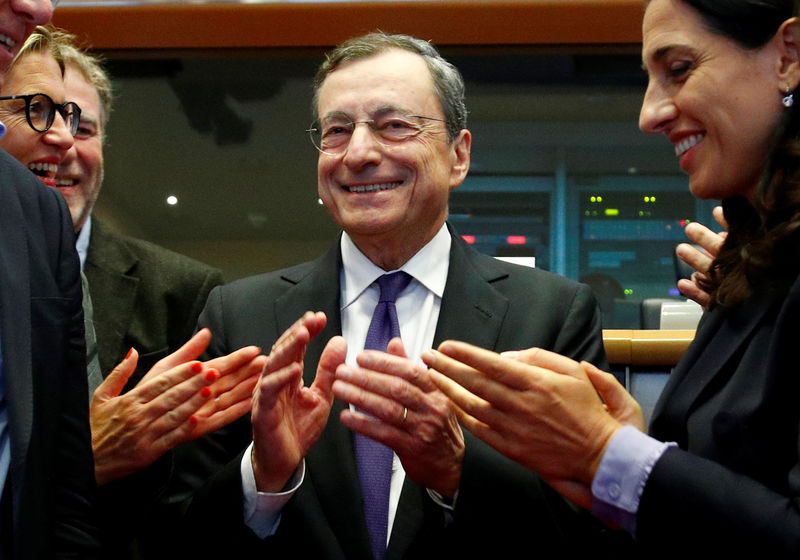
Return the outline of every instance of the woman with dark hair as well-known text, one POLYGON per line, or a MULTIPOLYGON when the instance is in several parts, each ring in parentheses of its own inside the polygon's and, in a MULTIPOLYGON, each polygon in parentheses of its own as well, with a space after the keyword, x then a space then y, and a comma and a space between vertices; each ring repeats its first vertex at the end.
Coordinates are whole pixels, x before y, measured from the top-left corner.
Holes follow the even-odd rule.
POLYGON ((795 353, 800 331, 800 112, 793 93, 800 83, 800 27, 797 3, 787 0, 651 0, 646 7, 643 25, 643 60, 650 79, 640 115, 640 127, 647 133, 663 133, 673 145, 681 167, 689 176, 691 192, 700 198, 721 199, 730 232, 701 283, 711 302, 690 348, 671 376, 654 413, 649 435, 644 435, 641 411, 633 399, 609 374, 546 351, 532 349, 501 356, 457 342, 447 342, 423 356, 440 388, 458 405, 463 424, 498 450, 541 474, 557 490, 607 522, 626 528, 649 554, 759 554, 769 557, 800 557, 800 371, 795 353))

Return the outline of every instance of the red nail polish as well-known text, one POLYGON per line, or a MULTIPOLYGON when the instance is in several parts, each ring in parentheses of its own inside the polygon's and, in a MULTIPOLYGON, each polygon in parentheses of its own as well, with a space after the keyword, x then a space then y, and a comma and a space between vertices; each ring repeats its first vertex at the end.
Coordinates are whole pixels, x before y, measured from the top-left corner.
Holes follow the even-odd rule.
POLYGON ((189 423, 193 425, 196 425, 198 422, 198 420, 196 416, 192 415, 189 419, 189 423))
POLYGON ((206 377, 205 375, 207 381, 212 382, 216 380, 219 376, 218 372, 214 369, 210 369, 206 374, 206 377))
POLYGON ((132 354, 134 349, 131 347, 127 353, 125 357, 126 360, 130 358, 132 354))
POLYGON ((199 362, 195 362, 191 364, 191 371, 195 373, 199 373, 203 371, 203 364, 199 362))
POLYGON ((208 387, 203 387, 201 391, 201 396, 205 398, 206 398, 210 397, 212 392, 210 388, 208 387))

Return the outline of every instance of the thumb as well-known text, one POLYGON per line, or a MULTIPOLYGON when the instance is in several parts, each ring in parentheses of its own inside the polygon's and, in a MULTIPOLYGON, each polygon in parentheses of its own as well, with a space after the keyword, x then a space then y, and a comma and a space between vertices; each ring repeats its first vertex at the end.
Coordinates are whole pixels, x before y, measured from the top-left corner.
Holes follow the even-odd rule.
POLYGON ((100 400, 105 401, 118 396, 121 392, 130 377, 135 370, 138 363, 138 352, 133 348, 131 348, 125 358, 120 362, 97 388, 94 393, 93 400, 100 400))
POLYGON ((330 339, 323 351, 319 361, 316 376, 311 388, 327 400, 332 400, 332 386, 335 376, 335 372, 338 366, 344 363, 347 352, 347 344, 344 338, 339 335, 330 339))

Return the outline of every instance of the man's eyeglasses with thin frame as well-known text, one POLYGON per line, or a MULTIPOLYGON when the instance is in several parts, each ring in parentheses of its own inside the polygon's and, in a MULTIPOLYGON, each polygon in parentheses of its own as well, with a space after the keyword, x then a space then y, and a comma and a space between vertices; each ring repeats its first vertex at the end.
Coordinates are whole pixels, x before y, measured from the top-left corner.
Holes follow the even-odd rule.
POLYGON ((357 124, 367 124, 376 141, 387 147, 395 147, 425 131, 425 121, 447 122, 442 119, 417 115, 398 115, 394 113, 384 115, 379 115, 371 119, 355 121, 348 121, 345 117, 339 118, 335 117, 314 121, 307 131, 315 148, 325 155, 339 156, 346 152, 357 124))
POLYGON ((48 95, 43 93, 35 93, 0 97, 0 101, 25 100, 25 114, 27 122, 32 129, 41 133, 47 132, 51 127, 55 119, 56 111, 61 115, 68 129, 73 136, 77 133, 80 122, 81 109, 75 102, 69 102, 58 104, 48 95))

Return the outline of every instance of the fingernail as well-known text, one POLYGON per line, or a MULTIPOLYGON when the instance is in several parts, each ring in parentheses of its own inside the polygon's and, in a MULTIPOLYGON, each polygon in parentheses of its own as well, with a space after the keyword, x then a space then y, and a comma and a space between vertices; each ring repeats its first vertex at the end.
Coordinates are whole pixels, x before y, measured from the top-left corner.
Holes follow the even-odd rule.
POLYGON ((127 353, 125 357, 126 360, 130 358, 133 352, 133 347, 131 347, 127 353))
POLYGON ((193 425, 196 425, 198 422, 197 416, 193 415, 189 418, 189 423, 193 425))
POLYGON ((205 398, 206 398, 210 397, 212 392, 210 388, 208 387, 203 387, 201 391, 201 396, 205 398))
POLYGON ((193 362, 190 367, 192 372, 197 373, 199 373, 203 371, 203 364, 200 362, 193 362))
POLYGON ((213 369, 209 369, 205 376, 206 380, 212 382, 210 381, 215 381, 219 376, 218 372, 217 371, 213 369))

